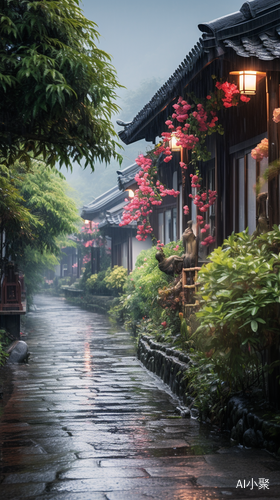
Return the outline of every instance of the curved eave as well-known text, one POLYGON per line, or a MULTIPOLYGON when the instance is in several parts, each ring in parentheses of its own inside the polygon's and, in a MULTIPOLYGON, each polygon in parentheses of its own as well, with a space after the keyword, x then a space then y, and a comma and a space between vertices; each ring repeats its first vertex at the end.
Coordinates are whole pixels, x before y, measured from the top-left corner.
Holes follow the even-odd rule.
POLYGON ((116 187, 100 196, 93 202, 88 205, 83 207, 81 214, 81 218, 91 220, 102 212, 109 210, 123 202, 127 195, 125 192, 120 191, 118 187, 116 187))
POLYGON ((135 184, 135 175, 139 172, 140 168, 136 163, 122 171, 117 171, 118 177, 118 185, 120 190, 125 190, 129 188, 135 184))
POLYGON ((146 128, 152 121, 156 122, 159 115, 166 110, 166 116, 170 115, 171 106, 177 96, 181 95, 186 85, 203 66, 209 63, 209 52, 204 50, 202 37, 169 79, 157 92, 145 107, 138 113, 129 126, 122 130, 118 134, 122 141, 127 145, 142 139, 149 141, 155 141, 154 135, 147 132, 146 128))
POLYGON ((220 56, 232 50, 242 58, 254 57, 260 60, 270 61, 279 57, 277 51, 269 51, 263 39, 254 52, 255 38, 268 35, 273 45, 273 37, 276 31, 276 40, 278 44, 278 34, 277 27, 280 22, 280 4, 275 0, 255 0, 243 4, 240 11, 208 23, 200 24, 199 27, 204 34, 176 71, 159 90, 148 103, 124 129, 118 133, 122 141, 127 145, 142 139, 149 141, 155 141, 159 130, 163 130, 164 122, 173 113, 172 105, 176 99, 193 79, 210 63, 220 56))

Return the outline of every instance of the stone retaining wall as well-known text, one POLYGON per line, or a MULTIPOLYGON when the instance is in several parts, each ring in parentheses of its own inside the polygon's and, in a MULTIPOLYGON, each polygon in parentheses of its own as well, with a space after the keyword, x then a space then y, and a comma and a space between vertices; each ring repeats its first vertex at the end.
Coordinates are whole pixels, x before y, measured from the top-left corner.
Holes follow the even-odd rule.
POLYGON ((138 357, 146 368, 157 375, 169 386, 173 393, 182 398, 183 402, 186 403, 186 388, 187 384, 186 380, 183 380, 185 374, 189 367, 190 359, 188 356, 174 349, 159 343, 153 341, 149 336, 141 335, 138 345, 138 357))
POLYGON ((259 417, 250 411, 249 403, 242 398, 232 397, 228 403, 225 420, 225 429, 231 431, 231 438, 234 442, 239 443, 247 447, 256 447, 265 449, 272 453, 276 453, 280 457, 280 426, 269 421, 259 417))
MULTIPOLYGON (((228 403, 223 429, 230 431, 232 441, 237 444, 241 444, 247 447, 256 447, 265 449, 280 456, 280 426, 273 423, 267 420, 262 419, 255 415, 247 408, 248 402, 241 398, 232 397, 228 403)), ((189 397, 186 393, 187 382, 184 378, 191 362, 190 358, 186 354, 164 345, 156 342, 151 338, 145 335, 141 335, 138 345, 138 357, 146 368, 160 377, 170 388, 186 404, 189 397)))

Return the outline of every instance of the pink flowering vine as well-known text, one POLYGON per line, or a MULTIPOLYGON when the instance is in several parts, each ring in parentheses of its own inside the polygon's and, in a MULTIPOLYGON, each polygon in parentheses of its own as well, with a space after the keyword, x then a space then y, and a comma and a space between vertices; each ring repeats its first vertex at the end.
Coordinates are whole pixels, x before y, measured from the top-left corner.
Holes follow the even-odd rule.
POLYGON ((85 248, 88 248, 96 245, 99 246, 103 246, 103 240, 100 234, 99 225, 99 223, 91 221, 89 222, 91 223, 83 225, 81 231, 81 232, 79 236, 80 241, 82 242, 85 248))
MULTIPOLYGON (((251 99, 241 94, 236 85, 228 82, 216 82, 215 91, 207 96, 204 102, 199 102, 195 97, 191 96, 194 104, 190 104, 180 96, 178 102, 172 106, 174 110, 171 117, 165 123, 169 129, 161 133, 162 141, 152 153, 155 160, 162 154, 165 164, 172 160, 172 153, 170 145, 171 137, 175 136, 177 145, 191 152, 191 162, 195 167, 195 174, 191 174, 191 185, 195 193, 190 195, 199 212, 205 214, 216 201, 217 191, 206 191, 202 189, 197 164, 202 161, 206 161, 212 157, 205 146, 206 137, 214 132, 223 133, 223 129, 218 123, 217 111, 223 106, 227 108, 238 105, 239 101, 247 103, 251 99)), ((138 225, 136 239, 145 240, 152 231, 149 220, 153 205, 161 205, 163 197, 169 195, 178 196, 178 191, 166 189, 157 178, 157 163, 149 156, 140 155, 135 162, 142 168, 135 177, 138 187, 133 198, 124 209, 121 226, 137 221, 138 225)), ((197 223, 203 235, 211 228, 204 220, 204 216, 197 215, 197 223)), ((208 245, 214 242, 214 238, 209 235, 202 240, 202 245, 208 245)), ((180 166, 182 170, 187 170, 187 165, 181 161, 180 166)), ((189 214, 189 209, 186 204, 183 208, 184 214, 189 214)))
POLYGON ((124 208, 123 217, 120 226, 128 225, 134 221, 138 221, 137 233, 136 238, 140 241, 144 241, 152 231, 149 220, 149 216, 152 212, 152 206, 160 205, 162 202, 162 198, 168 195, 176 197, 179 195, 179 191, 175 191, 174 189, 166 189, 157 178, 157 167, 155 162, 151 158, 140 155, 136 160, 136 162, 141 168, 135 177, 138 187, 132 200, 124 208))

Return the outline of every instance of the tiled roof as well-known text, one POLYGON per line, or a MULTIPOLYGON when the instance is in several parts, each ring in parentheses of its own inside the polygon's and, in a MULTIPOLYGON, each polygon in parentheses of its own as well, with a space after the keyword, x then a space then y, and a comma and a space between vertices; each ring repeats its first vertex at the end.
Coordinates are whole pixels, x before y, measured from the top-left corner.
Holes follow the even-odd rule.
POLYGON ((136 116, 119 134, 122 141, 127 144, 143 139, 150 141, 154 140, 160 113, 166 110, 175 98, 181 94, 184 88, 204 66, 231 49, 239 56, 243 58, 255 57, 261 61, 271 61, 280 57, 280 2, 275 0, 253 0, 244 3, 239 11, 207 23, 199 24, 199 28, 203 33, 196 46, 189 53, 176 71, 136 116))
POLYGON ((118 185, 109 190, 87 205, 84 206, 82 210, 81 217, 85 219, 89 219, 90 220, 96 216, 100 213, 105 212, 110 209, 120 204, 127 197, 126 193, 119 190, 118 185))
MULTIPOLYGON (((242 37, 240 41, 229 40, 225 40, 224 42, 226 46, 232 48, 236 53, 238 55, 242 57, 250 57, 254 56, 261 60, 267 60, 265 61, 273 60, 280 57, 280 37, 265 33, 253 38, 242 37)), ((277 34, 280 35, 280 25, 276 29, 277 34)))
POLYGON ((135 183, 135 175, 139 172, 140 168, 135 162, 134 164, 130 166, 123 170, 117 171, 118 177, 118 185, 120 190, 124 190, 128 188, 133 184, 135 183))
MULTIPOLYGON (((116 206, 112 209, 107 211, 104 218, 99 224, 99 228, 101 228, 107 226, 119 227, 119 225, 122 220, 123 209, 127 202, 124 202, 116 206)), ((123 226, 124 229, 133 227, 137 225, 135 221, 127 226, 123 226)))
POLYGON ((155 114, 159 113, 166 104, 166 102, 173 100, 176 95, 180 95, 188 80, 188 76, 192 71, 197 63, 204 55, 203 39, 201 38, 184 60, 168 80, 156 93, 149 102, 136 116, 129 125, 124 127, 124 130, 119 132, 119 136, 124 143, 128 144, 144 138, 147 140, 153 140, 153 137, 149 138, 145 137, 145 132, 141 133, 141 126, 152 120, 155 114))
MULTIPOLYGON (((140 167, 135 163, 122 170, 117 171, 118 177, 118 186, 115 186, 97 198, 87 205, 84 206, 82 210, 81 217, 85 219, 92 220, 98 216, 102 219, 99 225, 100 228, 108 225, 114 226, 118 226, 122 219, 123 207, 127 204, 126 200, 129 194, 124 191, 135 182, 134 178, 140 167)), ((134 226, 136 224, 130 224, 128 227, 134 226)))

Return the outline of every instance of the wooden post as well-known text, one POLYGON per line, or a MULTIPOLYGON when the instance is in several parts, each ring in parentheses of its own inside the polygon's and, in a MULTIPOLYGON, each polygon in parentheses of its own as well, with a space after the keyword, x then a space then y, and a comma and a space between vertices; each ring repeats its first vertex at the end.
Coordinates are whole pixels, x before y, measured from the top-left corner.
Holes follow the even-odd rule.
POLYGON ((94 249, 95 248, 91 247, 91 274, 95 274, 94 265, 94 249))
MULTIPOLYGON (((269 149, 269 165, 278 160, 279 160, 278 126, 273 120, 273 110, 279 107, 279 72, 273 71, 268 71, 266 79, 267 103, 267 125, 269 149)), ((279 224, 279 173, 277 172, 268 179, 268 205, 269 229, 272 229, 274 224, 279 224)), ((273 372, 268 374, 268 399, 278 410, 280 406, 280 387, 279 382, 280 370, 278 366, 273 372)), ((279 347, 274 345, 273 345, 266 350, 266 358, 268 365, 279 360, 279 347)))
MULTIPOLYGON (((185 215, 183 211, 183 207, 187 205, 189 206, 190 200, 189 196, 187 195, 191 193, 191 185, 190 178, 189 176, 190 172, 185 170, 186 169, 182 169, 182 203, 181 207, 182 221, 182 227, 183 231, 186 229, 188 220, 190 219, 190 215, 185 215)), ((189 157, 188 152, 185 148, 181 148, 181 162, 184 162, 188 167, 189 157)))
MULTIPOLYGON (((277 124, 272 119, 274 109, 279 107, 279 72, 271 71, 267 73, 266 81, 267 99, 267 125, 269 149, 269 164, 279 159, 279 147, 277 129, 277 124)), ((277 173, 268 180, 268 206, 269 226, 270 230, 274 224, 279 224, 279 175, 277 173)))

